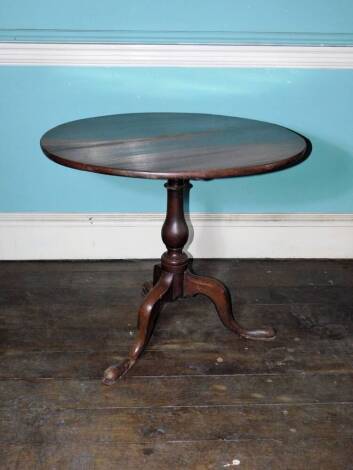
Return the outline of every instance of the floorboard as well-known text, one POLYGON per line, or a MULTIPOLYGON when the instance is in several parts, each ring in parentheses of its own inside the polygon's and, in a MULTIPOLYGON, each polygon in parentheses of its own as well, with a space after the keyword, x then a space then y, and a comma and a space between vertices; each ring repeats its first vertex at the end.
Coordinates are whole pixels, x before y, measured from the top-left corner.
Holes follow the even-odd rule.
POLYGON ((74 262, 0 262, 0 469, 96 469, 196 469, 303 470, 308 469, 353 470, 353 260, 194 260, 194 270, 219 278, 227 283, 232 295, 236 317, 245 325, 275 325, 278 338, 269 342, 251 342, 240 339, 222 326, 211 303, 204 297, 180 300, 164 307, 145 355, 125 378, 112 387, 103 387, 99 381, 105 366, 124 358, 136 330, 136 311, 141 300, 141 285, 150 278, 154 262, 150 260, 131 261, 74 262))

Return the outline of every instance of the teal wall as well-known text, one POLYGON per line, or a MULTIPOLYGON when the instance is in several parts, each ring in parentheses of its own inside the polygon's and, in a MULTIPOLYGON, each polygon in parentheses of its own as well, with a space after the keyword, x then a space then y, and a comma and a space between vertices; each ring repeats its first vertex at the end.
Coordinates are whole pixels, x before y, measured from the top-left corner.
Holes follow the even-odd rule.
MULTIPOLYGON (((202 112, 234 115, 271 121, 295 129, 312 139, 314 150, 309 160, 297 167, 274 174, 219 181, 195 183, 196 189, 192 192, 191 209, 196 211, 237 212, 353 212, 353 70, 261 69, 106 68, 72 67, 4 67, 0 68, 0 211, 159 211, 164 209, 164 190, 161 182, 109 177, 72 170, 56 165, 45 158, 39 148, 39 137, 48 129, 67 120, 112 113, 158 111, 202 112)), ((353 44, 353 2, 349 0, 267 0, 246 0, 239 2, 232 0, 177 0, 170 2, 163 0, 85 0, 0 0, 0 41, 75 41, 168 43, 187 42, 202 43, 353 44)))
POLYGON ((0 0, 0 39, 7 40, 76 40, 146 42, 228 42, 343 43, 352 42, 353 34, 353 4, 352 0, 229 0, 84 0, 0 0))
POLYGON ((315 147, 312 156, 301 165, 278 173, 234 179, 194 183, 197 189, 192 192, 191 209, 196 211, 239 212, 353 212, 353 139, 352 134, 353 70, 233 69, 40 67, 1 67, 0 72, 2 137, 0 143, 0 211, 159 211, 164 209, 164 189, 161 182, 107 176, 73 170, 55 164, 42 155, 39 146, 40 136, 48 129, 64 121, 103 114, 148 111, 175 111, 219 113, 266 120, 290 127, 308 136, 315 147))

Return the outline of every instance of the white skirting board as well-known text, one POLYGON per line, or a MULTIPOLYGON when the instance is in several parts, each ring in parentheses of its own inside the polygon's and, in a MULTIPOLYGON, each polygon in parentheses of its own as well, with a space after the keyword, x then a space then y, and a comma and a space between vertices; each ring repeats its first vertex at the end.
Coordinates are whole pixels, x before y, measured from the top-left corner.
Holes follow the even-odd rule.
MULTIPOLYGON (((160 237, 160 231, 165 216, 161 213, 0 213, 0 259, 5 260, 92 259, 158 258, 165 249, 160 237)), ((191 242, 187 247, 188 252, 195 258, 353 258, 353 214, 235 214, 213 213, 191 213, 191 242)))

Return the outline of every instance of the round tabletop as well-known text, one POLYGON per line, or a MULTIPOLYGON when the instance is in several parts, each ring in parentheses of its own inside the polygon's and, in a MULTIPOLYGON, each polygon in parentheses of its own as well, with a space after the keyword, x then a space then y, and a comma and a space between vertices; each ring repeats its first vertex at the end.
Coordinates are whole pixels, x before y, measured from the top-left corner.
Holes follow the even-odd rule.
POLYGON ((135 114, 121 114, 83 119, 59 125, 45 133, 41 140, 41 148, 49 158, 60 164, 78 169, 100 173, 133 177, 160 179, 210 179, 263 173, 288 167, 303 161, 309 154, 309 143, 305 138, 293 131, 277 125, 254 120, 220 115, 183 113, 137 113, 135 114))

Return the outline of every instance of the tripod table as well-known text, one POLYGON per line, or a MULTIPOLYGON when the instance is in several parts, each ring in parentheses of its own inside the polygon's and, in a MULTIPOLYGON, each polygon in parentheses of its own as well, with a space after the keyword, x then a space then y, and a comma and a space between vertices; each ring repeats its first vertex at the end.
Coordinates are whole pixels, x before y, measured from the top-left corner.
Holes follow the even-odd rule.
POLYGON ((41 140, 41 148, 49 158, 60 164, 77 169, 112 175, 166 180, 167 198, 166 218, 162 228, 162 239, 167 248, 159 264, 155 266, 152 286, 148 291, 138 311, 138 331, 128 357, 120 364, 110 366, 104 373, 103 384, 111 385, 134 365, 146 346, 161 306, 164 302, 173 301, 180 297, 203 294, 211 299, 223 324, 243 338, 255 340, 272 340, 275 336, 274 328, 247 329, 237 323, 233 316, 231 299, 227 287, 218 280, 197 275, 190 271, 188 255, 182 250, 188 239, 188 228, 184 215, 184 197, 190 186, 189 180, 206 180, 263 173, 286 168, 303 161, 310 154, 310 144, 307 139, 295 132, 280 126, 255 120, 219 115, 183 113, 137 113, 105 116, 78 120, 60 125, 46 132, 41 140))

